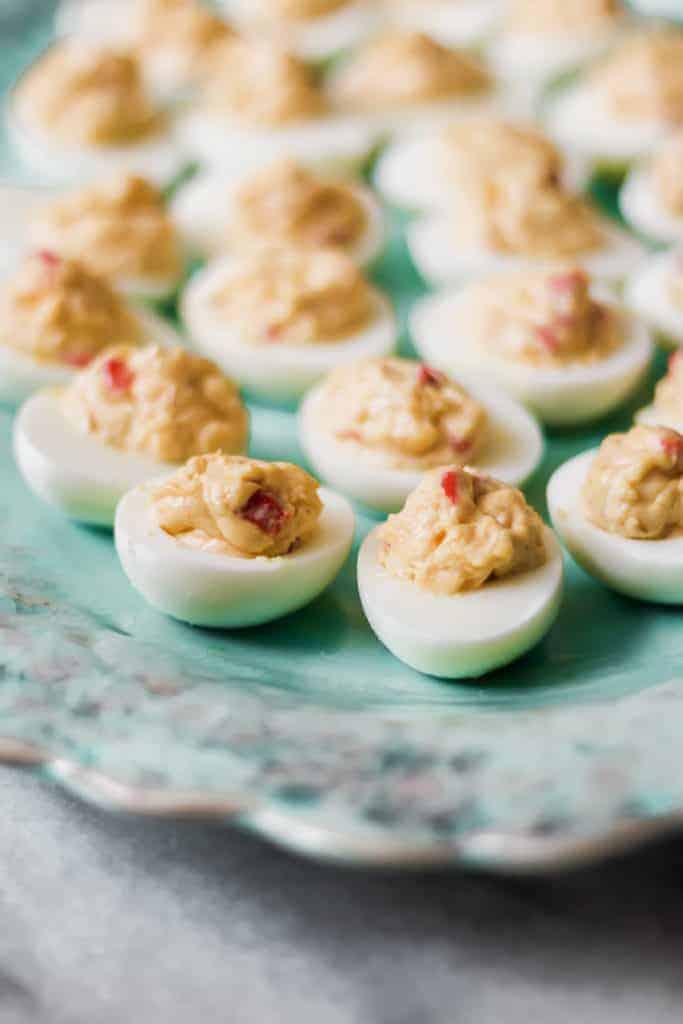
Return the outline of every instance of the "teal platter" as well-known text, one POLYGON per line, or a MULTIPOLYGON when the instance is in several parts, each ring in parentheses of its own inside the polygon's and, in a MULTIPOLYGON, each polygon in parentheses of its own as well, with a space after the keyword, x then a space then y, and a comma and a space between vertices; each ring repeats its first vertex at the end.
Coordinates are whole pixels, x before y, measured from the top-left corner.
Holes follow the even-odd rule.
MULTIPOLYGON (((15 469, 11 452, 12 413, 0 410, 0 759, 32 765, 52 780, 109 809, 144 815, 212 818, 246 827, 292 850, 345 863, 397 866, 457 865, 505 872, 550 870, 601 858, 683 824, 683 632, 680 609, 644 605, 610 593, 567 559, 567 588, 559 619, 543 642, 518 662, 473 684, 446 683, 420 675, 395 660, 377 641, 364 618, 356 590, 354 567, 357 546, 374 521, 359 511, 355 551, 335 585, 308 608, 268 626, 230 633, 191 628, 155 613, 130 587, 118 564, 109 532, 72 525, 30 497, 15 469)), ((633 409, 647 400, 656 372, 628 409, 588 431, 549 435, 545 461, 528 488, 529 498, 545 513, 544 492, 548 476, 565 458, 595 445, 610 430, 628 425, 633 409)), ((293 413, 253 406, 253 455, 300 461, 293 413)), ((374 277, 390 292, 402 316, 424 288, 411 267, 396 217, 393 238, 374 277)), ((49 37, 44 14, 0 35, 4 86, 49 37)), ((597 200, 614 210, 613 188, 604 184, 596 192, 597 200)), ((18 174, 6 152, 0 165, 6 178, 18 174)))

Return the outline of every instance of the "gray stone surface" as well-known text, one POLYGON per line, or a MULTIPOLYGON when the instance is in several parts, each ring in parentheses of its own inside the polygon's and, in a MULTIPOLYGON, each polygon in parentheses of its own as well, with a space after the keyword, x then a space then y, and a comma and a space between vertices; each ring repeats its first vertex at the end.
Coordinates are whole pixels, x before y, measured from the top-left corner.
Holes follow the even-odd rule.
POLYGON ((683 908, 681 898, 682 842, 671 842, 616 863, 551 880, 518 881, 449 874, 403 876, 334 869, 297 859, 228 828, 126 820, 86 807, 25 772, 2 768, 0 776, 0 1024, 174 1024, 184 1022, 247 1024, 572 1024, 677 1024, 683 1019, 683 908))

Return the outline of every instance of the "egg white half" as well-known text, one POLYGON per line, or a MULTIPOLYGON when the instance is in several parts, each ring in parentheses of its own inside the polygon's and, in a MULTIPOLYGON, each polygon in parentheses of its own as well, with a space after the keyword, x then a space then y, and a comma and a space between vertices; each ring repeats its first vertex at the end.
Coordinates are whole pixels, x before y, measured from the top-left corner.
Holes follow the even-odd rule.
POLYGON ((591 463, 598 451, 594 449, 572 458, 557 470, 549 481, 547 495, 549 511, 553 525, 561 539, 577 562, 589 573, 614 590, 632 597, 665 604, 683 603, 683 538, 655 540, 636 540, 609 533, 593 525, 586 517, 581 500, 581 491, 591 463))
MULTIPOLYGON (((0 344, 0 404, 16 405, 41 388, 69 384, 77 370, 70 366, 36 359, 6 345, 0 344)), ((182 340, 174 329, 160 317, 147 310, 135 310, 135 316, 138 320, 142 329, 141 344, 156 344, 166 346, 182 344, 182 340)))
MULTIPOLYGON (((430 211, 446 211, 453 203, 457 185, 449 178, 445 165, 446 147, 438 134, 427 134, 395 141, 381 155, 375 167, 374 178, 375 185, 386 200, 407 209, 430 211)), ((582 191, 587 184, 591 171, 587 161, 577 153, 564 155, 563 185, 571 191, 582 191)))
POLYGON ((258 13, 254 11, 254 0, 220 0, 228 19, 246 30, 252 29, 262 34, 272 33, 287 49, 306 59, 313 61, 324 60, 358 44, 378 29, 381 23, 379 4, 368 3, 360 0, 326 14, 313 18, 274 22, 270 24, 265 20, 259 20, 258 13))
POLYGON ((318 380, 338 365, 365 357, 388 355, 395 347, 398 329, 395 316, 387 299, 377 291, 373 292, 377 313, 371 323, 347 339, 296 346, 289 344, 253 344, 243 341, 235 331, 211 309, 210 299, 217 287, 228 281, 235 264, 226 260, 210 265, 191 280, 181 299, 181 317, 195 347, 215 362, 253 396, 278 401, 295 401, 318 380))
POLYGON ((132 584, 152 606, 168 615, 193 625, 218 628, 238 628, 265 623, 299 609, 314 599, 333 581, 348 556, 354 534, 354 514, 346 499, 324 488, 320 489, 323 511, 315 534, 299 549, 287 555, 273 558, 244 559, 186 548, 159 527, 152 516, 148 488, 142 485, 124 496, 117 509, 115 523, 116 548, 123 568, 132 584))
MULTIPOLYGON (((457 237, 457 225, 445 215, 437 214, 417 220, 407 228, 406 239, 413 261, 424 280, 435 286, 459 282, 491 273, 532 270, 557 264, 557 260, 541 259, 535 260, 528 257, 501 253, 481 247, 460 244, 457 237)), ((642 245, 622 231, 605 222, 603 226, 606 243, 601 247, 571 261, 583 267, 592 277, 609 282, 616 282, 627 276, 644 259, 645 253, 642 245)))
MULTIPOLYGON (((456 376, 463 373, 478 374, 503 389, 530 409, 546 423, 554 425, 575 425, 597 418, 617 406, 631 394, 649 366, 654 348, 647 326, 634 317, 630 318, 622 346, 602 361, 590 364, 576 364, 555 368, 535 367, 496 356, 480 344, 467 329, 466 314, 468 296, 467 287, 459 290, 426 297, 412 308, 411 332, 417 349, 428 363, 456 376)), ((605 297, 598 292, 595 296, 605 302, 605 297)))
POLYGON ((566 149, 581 152, 595 163, 621 167, 650 154, 671 131, 672 125, 658 120, 641 118, 618 118, 607 106, 597 90, 586 83, 579 82, 560 91, 546 103, 544 111, 545 126, 551 136, 566 149))
MULTIPOLYGON (((202 256, 213 256, 224 252, 228 249, 227 234, 232 209, 236 201, 235 191, 245 182, 245 176, 227 171, 223 173, 199 174, 176 194, 171 207, 171 213, 188 248, 202 256)), ((354 245, 346 250, 361 266, 366 266, 377 257, 384 245, 386 237, 386 229, 383 212, 379 203, 370 189, 359 184, 345 183, 365 212, 367 224, 366 230, 354 245)))
POLYGON ((656 333, 658 341, 667 348, 675 348, 683 343, 683 308, 679 308, 672 299, 669 292, 670 280, 674 272, 674 262, 677 257, 675 252, 671 251, 653 257, 646 265, 632 275, 626 286, 624 295, 625 303, 648 324, 656 333))
MULTIPOLYGON (((398 511, 424 475, 422 470, 396 468, 383 462, 381 455, 364 451, 358 446, 342 442, 333 436, 322 432, 318 426, 321 404, 326 400, 320 384, 305 397, 299 416, 299 443, 316 475, 364 506, 385 512, 398 511)), ((468 391, 485 406, 489 418, 488 435, 482 450, 473 459, 471 464, 474 468, 511 485, 520 486, 529 478, 538 465, 543 455, 543 439, 536 421, 515 401, 499 391, 469 379, 465 385, 468 391)))
POLYGON ((634 419, 637 423, 643 424, 649 426, 656 426, 667 427, 683 434, 683 406, 679 416, 675 416, 668 414, 663 414, 652 404, 642 408, 635 414, 634 419))
POLYGON ((499 35, 492 43, 489 49, 489 59, 501 78, 514 82, 523 81, 541 85, 601 55, 623 28, 623 23, 619 21, 597 30, 584 29, 580 31, 536 32, 507 30, 499 35))
POLYGON ((459 679, 479 677, 514 660, 542 639, 557 615, 562 597, 563 569, 560 547, 550 528, 544 531, 547 561, 537 569, 485 584, 479 589, 450 596, 435 595, 408 581, 397 579, 379 564, 379 528, 375 528, 364 541, 358 557, 358 585, 363 609, 377 637, 396 657, 420 672, 442 678, 459 679))
POLYGON ((412 0, 403 4, 395 0, 390 0, 391 19, 406 30, 425 32, 446 46, 463 47, 475 45, 485 40, 496 29, 504 14, 505 4, 500 0, 437 0, 412 0))
POLYGON ((619 204, 622 215, 632 228, 653 241, 667 244, 683 241, 683 216, 670 212, 660 200, 655 189, 650 165, 642 165, 630 171, 619 193, 619 204))

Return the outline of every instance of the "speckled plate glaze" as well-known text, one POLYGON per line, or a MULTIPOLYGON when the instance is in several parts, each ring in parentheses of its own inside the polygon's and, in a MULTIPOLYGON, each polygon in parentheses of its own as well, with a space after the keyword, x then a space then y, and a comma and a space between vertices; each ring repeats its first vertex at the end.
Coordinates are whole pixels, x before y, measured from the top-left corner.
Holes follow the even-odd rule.
MULTIPOLYGON (((30 498, 14 468, 10 452, 11 414, 3 410, 0 423, 0 757, 38 766, 48 777, 104 807, 145 815, 197 816, 236 822, 296 851, 340 861, 382 865, 464 865, 503 871, 554 869, 598 858, 676 827, 683 820, 683 778, 680 767, 683 726, 683 633, 680 610, 644 606, 607 592, 569 562, 567 592, 559 619, 544 643, 517 663, 473 685, 447 684, 418 675, 392 658, 377 642, 362 616, 351 561, 334 587, 307 609, 277 623, 231 635, 190 628, 154 613, 129 587, 115 559, 110 533, 71 525, 30 498)), ((260 409, 254 413, 254 455, 298 458, 292 415, 260 409)), ((628 423, 628 412, 590 432, 552 436, 544 465, 528 491, 540 508, 547 476, 566 457, 595 444, 606 430, 628 423)), ((422 290, 397 237, 375 276, 394 293, 402 312, 422 290)), ((3 74, 11 75, 45 35, 43 25, 21 29, 22 47, 9 41, 3 74)), ((358 541, 372 522, 359 515, 358 541)))

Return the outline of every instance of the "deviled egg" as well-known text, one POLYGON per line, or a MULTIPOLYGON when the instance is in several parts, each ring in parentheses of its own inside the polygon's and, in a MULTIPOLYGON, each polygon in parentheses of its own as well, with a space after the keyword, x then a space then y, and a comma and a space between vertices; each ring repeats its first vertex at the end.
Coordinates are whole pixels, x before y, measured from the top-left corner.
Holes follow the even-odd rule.
POLYGON ((154 344, 168 345, 178 341, 178 335, 168 323, 151 312, 138 308, 118 294, 108 283, 77 262, 63 259, 48 251, 40 251, 27 256, 19 267, 0 284, 0 402, 16 404, 41 387, 68 383, 79 368, 85 366, 111 343, 154 344))
POLYGON ((267 463, 218 453, 194 458, 164 482, 135 488, 124 497, 117 508, 115 527, 116 548, 123 567, 133 586, 158 610, 193 625, 221 628, 244 627, 264 623, 289 613, 312 601, 336 577, 350 551, 354 530, 354 514, 346 499, 318 486, 316 481, 299 467, 285 463, 267 463))
POLYGON ((385 200, 408 209, 431 211, 446 210, 457 202, 457 193, 468 189, 469 179, 503 172, 507 178, 543 183, 559 182, 568 190, 579 191, 584 188, 590 173, 587 163, 580 157, 564 153, 547 137, 530 125, 489 116, 460 119, 440 130, 397 140, 388 146, 377 162, 373 181, 385 200))
POLYGON ((543 443, 539 428, 531 416, 514 401, 491 388, 469 382, 467 388, 431 367, 404 358, 366 359, 340 367, 311 391, 302 404, 299 422, 299 442, 315 472, 329 484, 368 507, 384 511, 397 511, 428 469, 448 463, 464 464, 518 486, 530 476, 542 458, 543 443))
POLYGON ((362 545, 358 560, 358 587, 365 614, 379 639, 395 656, 421 672, 445 678, 478 677, 517 658, 541 640, 553 622, 561 602, 563 573, 561 552, 556 539, 518 490, 461 466, 448 466, 429 471, 408 499, 402 511, 371 532, 362 545))
POLYGON ((683 133, 679 132, 666 142, 651 159, 636 166, 629 173, 620 191, 619 202, 622 215, 632 228, 656 243, 667 243, 683 242, 683 133))
POLYGON ((408 228, 407 241, 413 261, 425 280, 435 286, 462 281, 498 271, 524 271, 539 269, 569 261, 580 265, 596 278, 613 283, 621 281, 644 259, 644 249, 638 242, 601 216, 582 198, 553 183, 543 183, 508 177, 504 166, 499 173, 463 179, 463 187, 455 194, 450 213, 438 212, 420 219, 408 228))
POLYGON ((160 190, 145 178, 126 172, 116 172, 85 186, 66 192, 8 185, 0 187, 0 218, 3 240, 20 252, 27 244, 32 248, 46 250, 83 262, 93 272, 107 279, 122 293, 143 300, 158 301, 166 299, 178 289, 184 271, 185 255, 178 230, 166 210, 160 190))
POLYGON ((496 275, 422 300, 413 310, 411 328, 416 348, 431 364, 449 372, 479 375, 504 389, 550 425, 575 425, 603 415, 626 399, 640 382, 652 358, 653 344, 645 324, 618 306, 610 293, 591 286, 587 273, 575 267, 536 272, 496 275))
POLYGON ((310 165, 335 170, 355 170, 361 167, 377 142, 377 129, 359 119, 340 115, 333 110, 327 94, 309 66, 274 42, 251 38, 226 42, 207 67, 204 82, 197 101, 179 121, 179 134, 189 151, 208 166, 243 174, 283 157, 290 157, 310 165))
POLYGON ((654 331, 658 342, 668 349, 683 345, 683 256, 680 250, 675 249, 652 257, 646 264, 632 275, 625 288, 624 301, 654 331))
POLYGON ((533 100, 539 88, 602 53, 613 43, 618 33, 625 29, 625 12, 621 0, 510 0, 508 12, 503 29, 490 46, 489 57, 501 78, 515 85, 521 85, 529 91, 533 100))
POLYGON ((190 457, 220 450, 226 453, 243 453, 248 440, 248 416, 235 385, 219 371, 215 364, 180 347, 148 346, 144 348, 121 345, 106 349, 65 388, 48 388, 35 393, 21 408, 14 426, 14 449, 17 463, 28 485, 42 499, 74 520, 101 525, 112 525, 117 501, 132 487, 166 473, 190 457))
POLYGON ((205 62, 211 59, 214 49, 234 34, 229 24, 201 0, 62 0, 57 17, 56 25, 58 33, 71 37, 81 37, 92 41, 129 47, 140 59, 144 75, 150 86, 163 97, 173 98, 198 82, 205 62))
POLYGON ((122 169, 139 173, 161 184, 169 182, 182 166, 183 160, 175 141, 166 115, 145 89, 138 61, 132 54, 81 40, 69 40, 56 43, 25 73, 10 95, 7 111, 10 138, 24 161, 45 180, 70 182, 90 179, 97 174, 122 169))
POLYGON ((573 83, 558 91, 546 106, 544 118, 548 132, 562 145, 585 155, 597 165, 620 171, 639 158, 646 157, 683 121, 683 31, 673 26, 643 29, 629 34, 603 59, 580 75, 573 83))
POLYGON ((426 33, 446 46, 475 46, 487 41, 503 19, 506 0, 384 0, 390 20, 402 28, 426 33))
POLYGON ((627 433, 609 435, 597 450, 588 451, 568 461, 555 472, 548 485, 548 504, 553 525, 574 558, 588 572, 616 591, 645 600, 669 604, 683 603, 683 437, 675 431, 662 427, 637 425, 627 433))
POLYGON ((311 61, 324 60, 357 45, 378 28, 381 18, 379 4, 374 0, 221 0, 222 6, 230 19, 241 29, 278 39, 293 52, 311 61))
POLYGON ((257 250, 240 260, 223 260, 210 265, 191 280, 181 299, 181 316, 195 347, 214 360, 252 395, 277 401, 294 401, 335 366, 363 357, 385 355, 393 350, 397 337, 397 322, 387 299, 369 283, 355 263, 341 251, 330 249, 276 249, 257 250))
POLYGON ((661 426, 670 428, 680 433, 683 432, 683 350, 678 349, 669 358, 667 372, 657 383, 652 403, 638 411, 635 416, 636 422, 651 426, 661 426))
POLYGON ((505 108, 505 95, 485 65, 476 57, 465 51, 446 47, 424 33, 390 31, 379 35, 357 51, 336 70, 330 80, 330 94, 336 107, 359 122, 372 126, 382 135, 395 132, 400 134, 442 125, 457 116, 498 113, 505 108))
POLYGON ((211 256, 232 251, 236 253, 258 246, 277 244, 310 247, 330 246, 342 248, 361 266, 367 265, 378 256, 385 242, 384 217, 379 203, 369 188, 357 183, 322 175, 291 159, 282 159, 247 177, 217 172, 197 176, 178 192, 172 206, 172 215, 188 247, 200 255, 211 256))

